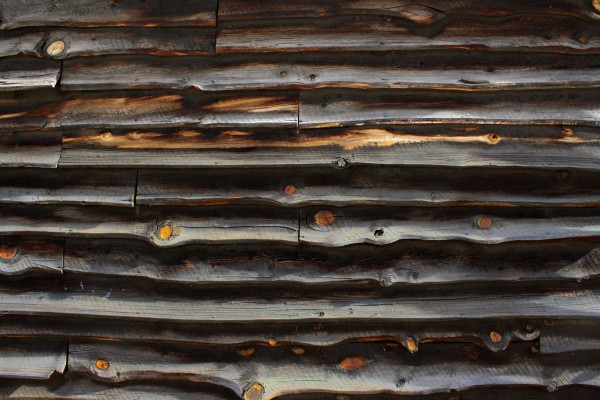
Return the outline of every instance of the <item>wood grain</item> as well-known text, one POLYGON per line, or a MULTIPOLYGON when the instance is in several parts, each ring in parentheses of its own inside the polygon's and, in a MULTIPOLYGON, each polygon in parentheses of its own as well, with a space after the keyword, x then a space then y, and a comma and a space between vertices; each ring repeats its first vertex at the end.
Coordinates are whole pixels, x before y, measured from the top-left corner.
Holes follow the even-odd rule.
MULTIPOLYGON (((106 129, 131 128, 154 128, 176 126, 180 128, 187 127, 296 127, 298 116, 298 101, 296 95, 287 93, 275 94, 254 93, 226 94, 202 94, 194 91, 178 92, 87 92, 81 93, 75 92, 63 93, 56 90, 23 92, 19 95, 13 92, 5 93, 0 92, 0 117, 3 121, 0 131, 55 129, 74 129, 97 128, 106 129)), ((101 138, 110 142, 110 132, 101 138)))
POLYGON ((11 57, 9 58, 0 58, 0 91, 17 90, 24 90, 48 88, 54 88, 58 83, 61 73, 61 62, 30 57, 11 57))
POLYGON ((10 29, 34 26, 68 26, 73 27, 108 26, 140 26, 144 27, 165 26, 216 26, 216 18, 217 0, 194 1, 190 0, 179 1, 175 4, 164 0, 160 0, 149 2, 100 2, 93 0, 29 0, 25 6, 20 0, 4 0, 0 6, 0 16, 1 20, 0 29, 10 29))
POLYGON ((0 341, 0 378, 39 379, 47 379, 55 372, 61 374, 64 372, 67 364, 67 342, 44 339, 10 339, 2 338, 0 341))
POLYGON ((233 175, 229 169, 201 170, 182 169, 174 170, 140 170, 136 200, 137 204, 162 205, 209 205, 219 201, 225 201, 231 204, 275 205, 291 207, 306 206, 392 205, 397 206, 422 206, 485 205, 501 207, 510 206, 540 206, 595 207, 600 205, 600 177, 594 172, 539 171, 508 169, 459 168, 357 167, 338 170, 324 170, 320 168, 259 169, 239 170, 233 175))
POLYGON ((63 258, 64 248, 62 240, 16 239, 12 238, 2 237, 0 240, 0 275, 19 275, 27 273, 44 274, 62 274, 63 270, 63 258))
POLYGON ((46 168, 57 168, 61 152, 62 134, 54 132, 49 132, 39 133, 31 132, 29 133, 0 133, 0 167, 23 167, 46 168))
POLYGON ((414 355, 404 351, 390 351, 379 345, 364 344, 322 349, 316 355, 310 350, 300 357, 282 349, 264 348, 257 350, 250 360, 236 363, 236 354, 231 350, 227 351, 208 348, 186 349, 136 346, 131 344, 91 343, 73 343, 70 347, 71 371, 100 381, 121 382, 132 380, 178 377, 197 382, 204 382, 225 387, 242 397, 251 385, 260 384, 264 392, 263 399, 298 393, 324 392, 343 393, 367 393, 424 394, 486 386, 510 386, 521 385, 556 388, 577 384, 595 386, 599 384, 596 373, 581 375, 577 372, 584 368, 589 371, 597 371, 597 356, 591 355, 574 360, 557 357, 541 357, 531 354, 528 346, 514 346, 511 351, 492 355, 468 346, 456 345, 433 346, 414 355), (103 357, 112 361, 111 366, 105 371, 94 370, 92 366, 95 359, 103 357), (350 358, 361 361, 352 369, 343 369, 344 361, 350 358))
POLYGON ((46 170, 14 169, 0 171, 0 204, 68 204, 95 205, 133 207, 136 188, 137 171, 95 170, 91 169, 81 170, 46 170))
POLYGON ((267 89, 349 88, 372 89, 453 89, 476 91, 508 89, 589 88, 600 86, 599 60, 597 56, 557 56, 545 54, 533 54, 523 57, 513 53, 508 56, 504 54, 480 52, 457 53, 450 51, 424 52, 406 52, 314 53, 262 55, 252 54, 178 58, 166 57, 112 56, 100 58, 92 57, 65 60, 61 86, 64 90, 147 89, 185 89, 190 87, 207 91, 267 89))

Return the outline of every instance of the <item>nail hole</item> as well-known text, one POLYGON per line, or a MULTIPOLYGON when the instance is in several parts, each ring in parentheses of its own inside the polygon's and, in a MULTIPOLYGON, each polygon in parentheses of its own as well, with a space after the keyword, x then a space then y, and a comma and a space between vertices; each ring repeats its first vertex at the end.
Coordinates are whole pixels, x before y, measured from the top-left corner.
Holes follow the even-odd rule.
POLYGON ((384 235, 384 230, 383 228, 379 228, 374 231, 374 236, 376 237, 380 237, 384 235))

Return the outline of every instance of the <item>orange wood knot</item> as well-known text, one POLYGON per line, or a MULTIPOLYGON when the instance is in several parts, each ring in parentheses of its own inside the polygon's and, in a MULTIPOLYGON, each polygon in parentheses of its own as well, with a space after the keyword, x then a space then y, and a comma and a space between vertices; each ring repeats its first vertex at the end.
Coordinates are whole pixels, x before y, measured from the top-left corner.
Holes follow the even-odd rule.
POLYGON ((264 393, 264 387, 259 383, 254 383, 245 390, 243 396, 244 400, 260 400, 262 397, 264 393))
POLYGON ((491 331, 489 335, 492 342, 492 343, 497 344, 498 344, 502 342, 502 335, 499 333, 495 331, 491 331))
POLYGON ((95 363, 95 367, 100 370, 107 370, 109 367, 109 363, 107 360, 103 359, 98 359, 95 363))
POLYGON ((491 133, 488 135, 488 139, 490 143, 496 143, 500 140, 500 136, 496 133, 491 133))
POLYGON ((493 223, 492 219, 488 217, 479 217, 476 222, 477 227, 480 229, 489 229, 492 227, 493 223))
POLYGON ((110 132, 106 132, 101 135, 102 140, 107 141, 111 139, 112 138, 112 134, 110 132))
POLYGON ((286 186, 285 187, 283 191, 283 192, 285 196, 290 196, 296 193, 296 187, 292 184, 290 184, 286 186))
POLYGON ((298 355, 303 355, 305 353, 305 349, 301 347, 291 347, 290 350, 293 354, 298 355))
POLYGON ((159 234, 160 238, 164 240, 170 238, 173 232, 173 230, 171 226, 169 225, 163 225, 160 229, 159 234))
POLYGON ((600 13, 600 0, 593 0, 592 2, 593 8, 594 8, 596 12, 600 13))
POLYGON ((342 369, 347 370, 354 370, 359 369, 363 367, 367 364, 367 360, 362 357, 358 356, 351 356, 344 358, 339 364, 342 369))
POLYGON ((46 53, 50 56, 54 57, 59 55, 64 51, 65 47, 65 43, 61 40, 56 40, 49 44, 47 48, 46 49, 46 53))
POLYGON ((328 210, 321 210, 315 214, 314 219, 315 223, 321 226, 327 226, 331 225, 336 221, 336 217, 334 213, 328 210))
POLYGON ((254 355, 255 353, 255 348, 245 348, 247 349, 242 349, 237 351, 237 353, 239 356, 246 357, 250 357, 254 355))
POLYGON ((408 350, 412 353, 416 352, 417 350, 417 343, 415 339, 411 337, 408 337, 406 341, 406 345, 408 350))
POLYGON ((0 258, 7 259, 7 260, 11 259, 15 256, 16 252, 16 248, 12 247, 8 245, 0 245, 0 258))
POLYGON ((273 338, 269 338, 267 342, 270 346, 276 346, 277 344, 277 340, 273 338))

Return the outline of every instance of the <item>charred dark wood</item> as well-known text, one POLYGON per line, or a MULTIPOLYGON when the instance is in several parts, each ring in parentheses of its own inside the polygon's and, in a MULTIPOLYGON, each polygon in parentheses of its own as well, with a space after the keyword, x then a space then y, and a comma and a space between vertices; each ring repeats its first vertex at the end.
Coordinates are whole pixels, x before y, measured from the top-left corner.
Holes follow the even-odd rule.
POLYGON ((61 274, 63 269, 63 257, 64 251, 63 240, 45 240, 5 238, 0 238, 0 275, 18 275, 27 273, 44 274, 42 273, 61 274))
POLYGON ((54 88, 58 83, 61 73, 61 62, 30 57, 13 57, 11 58, 0 58, 0 91, 17 90, 24 90, 48 88, 54 88))
POLYGON ((24 134, 0 133, 0 167, 26 167, 49 168, 56 168, 60 159, 62 144, 61 146, 62 134, 54 132, 33 133, 24 134))
POLYGON ((62 374, 67 366, 67 341, 61 340, 51 340, 39 338, 33 339, 12 339, 0 338, 0 378, 29 379, 47 379, 55 372, 62 374))

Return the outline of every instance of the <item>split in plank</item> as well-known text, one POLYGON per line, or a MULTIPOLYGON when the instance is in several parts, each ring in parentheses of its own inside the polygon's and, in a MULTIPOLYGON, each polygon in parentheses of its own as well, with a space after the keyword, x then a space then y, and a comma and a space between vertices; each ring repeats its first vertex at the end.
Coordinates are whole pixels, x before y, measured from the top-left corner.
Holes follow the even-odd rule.
POLYGON ((47 379, 55 372, 61 374, 64 372, 67 366, 67 350, 68 342, 65 340, 50 340, 45 338, 27 339, 12 339, 2 338, 0 341, 0 378, 27 379, 47 379))

